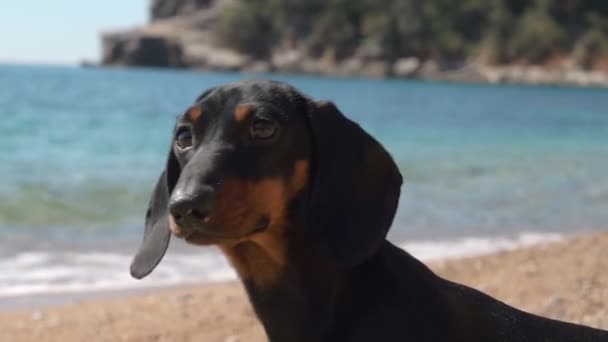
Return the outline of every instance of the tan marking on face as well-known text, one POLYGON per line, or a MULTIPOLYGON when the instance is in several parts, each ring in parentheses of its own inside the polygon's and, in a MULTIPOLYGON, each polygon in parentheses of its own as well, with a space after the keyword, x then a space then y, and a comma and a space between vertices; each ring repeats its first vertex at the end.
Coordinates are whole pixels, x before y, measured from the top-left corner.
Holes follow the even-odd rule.
POLYGON ((285 190, 283 182, 280 180, 269 179, 257 181, 245 181, 238 179, 224 179, 219 186, 216 193, 213 213, 210 215, 210 225, 222 227, 223 231, 226 235, 233 236, 241 234, 245 234, 249 231, 256 228, 262 216, 267 215, 271 221, 275 221, 279 220, 285 204, 285 190))
POLYGON ((309 160, 299 160, 295 162, 293 174, 291 178, 291 190, 294 195, 301 190, 306 186, 308 182, 309 170, 309 160))
POLYGON ((187 113, 187 116, 190 121, 195 121, 202 115, 202 111, 200 107, 196 106, 194 106, 189 109, 187 113))
POLYGON ((301 160, 295 163, 292 176, 287 180, 276 180, 272 179, 257 181, 225 180, 220 186, 216 199, 216 209, 211 219, 222 225, 231 235, 242 229, 253 229, 261 217, 267 216, 270 221, 268 228, 263 232, 249 236, 245 240, 233 245, 220 244, 220 247, 242 279, 252 281, 257 288, 264 288, 272 285, 282 273, 286 260, 287 250, 286 211, 289 203, 299 191, 305 187, 308 181, 308 175, 309 161, 301 160))
POLYGON ((244 122, 252 111, 252 107, 248 105, 241 105, 237 106, 234 112, 234 115, 236 122, 240 123, 244 122))

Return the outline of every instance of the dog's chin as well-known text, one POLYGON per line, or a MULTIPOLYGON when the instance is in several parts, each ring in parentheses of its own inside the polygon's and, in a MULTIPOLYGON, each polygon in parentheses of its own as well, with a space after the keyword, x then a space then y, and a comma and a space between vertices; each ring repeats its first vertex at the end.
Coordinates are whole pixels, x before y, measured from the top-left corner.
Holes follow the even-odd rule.
POLYGON ((172 230, 173 235, 184 240, 189 244, 201 246, 220 245, 235 245, 255 235, 263 232, 268 228, 268 224, 265 224, 245 231, 245 233, 234 235, 229 235, 215 232, 195 231, 188 234, 181 230, 172 230))
POLYGON ((193 245, 201 246, 224 245, 229 245, 236 244, 243 239, 240 237, 227 237, 211 235, 200 233, 194 233, 184 237, 183 238, 186 242, 193 245))

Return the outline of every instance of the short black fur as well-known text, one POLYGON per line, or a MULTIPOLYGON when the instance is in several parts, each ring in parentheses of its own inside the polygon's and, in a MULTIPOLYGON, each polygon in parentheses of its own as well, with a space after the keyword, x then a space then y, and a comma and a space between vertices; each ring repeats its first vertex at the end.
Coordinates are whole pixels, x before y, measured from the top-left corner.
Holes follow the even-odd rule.
MULTIPOLYGON (((387 151, 359 126, 344 116, 332 103, 316 103, 288 85, 269 81, 245 81, 214 88, 199 97, 196 104, 203 108, 206 124, 197 131, 198 144, 206 144, 204 149, 177 156, 170 150, 166 169, 161 176, 151 199, 142 246, 132 265, 133 276, 140 278, 150 273, 164 255, 169 239, 167 205, 172 193, 189 186, 227 175, 250 180, 291 176, 296 160, 309 159, 311 165, 308 185, 297 194, 288 205, 286 233, 287 254, 284 269, 272 284, 263 287, 248 279, 243 279, 250 300, 271 342, 324 341, 508 341, 595 342, 608 341, 608 332, 540 317, 518 310, 476 290, 441 278, 420 262, 385 239, 397 207, 402 179, 397 166, 387 151), (274 148, 240 146, 227 121, 240 103, 251 103, 272 108, 285 118, 281 146, 274 148)), ((241 248, 249 248, 248 241, 241 248)))

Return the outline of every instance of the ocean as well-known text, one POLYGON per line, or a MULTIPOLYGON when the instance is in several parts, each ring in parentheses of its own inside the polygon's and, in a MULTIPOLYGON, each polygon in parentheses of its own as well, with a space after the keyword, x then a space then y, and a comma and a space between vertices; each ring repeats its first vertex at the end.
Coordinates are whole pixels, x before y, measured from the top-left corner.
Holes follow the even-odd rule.
MULTIPOLYGON (((208 87, 253 76, 233 73, 200 73, 184 71, 135 69, 83 69, 74 67, 0 66, 0 239, 0 309, 4 298, 29 295, 132 288, 233 279, 234 275, 221 255, 212 248, 193 248, 174 239, 166 259, 149 279, 134 281, 127 272, 131 257, 140 242, 147 199, 161 170, 175 117, 208 87)), ((405 178, 400 205, 389 238, 424 260, 491 251, 555 239, 561 236, 608 228, 608 90, 554 87, 468 85, 398 80, 373 80, 280 75, 256 76, 289 82, 315 98, 333 100, 341 110, 380 140, 396 159, 405 178)))

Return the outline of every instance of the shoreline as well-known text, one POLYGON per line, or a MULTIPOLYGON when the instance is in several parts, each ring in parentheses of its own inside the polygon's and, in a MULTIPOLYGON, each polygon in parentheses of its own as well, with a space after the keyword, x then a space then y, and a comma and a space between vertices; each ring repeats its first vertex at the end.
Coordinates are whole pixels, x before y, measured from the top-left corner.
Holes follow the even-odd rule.
MULTIPOLYGON (((0 314, 35 311, 42 310, 50 310, 68 305, 75 305, 98 301, 103 301, 124 298, 142 296, 161 293, 195 286, 197 284, 191 283, 179 283, 181 284, 143 287, 133 288, 121 288, 101 290, 79 291, 65 291, 41 293, 36 293, 25 295, 10 296, 0 297, 2 304, 0 307, 0 314)), ((203 286, 217 284, 215 283, 205 283, 203 286)), ((217 282, 218 284, 223 282, 217 282)))
POLYGON ((11 67, 56 67, 97 70, 138 70, 173 71, 191 73, 204 75, 206 73, 234 73, 239 74, 246 78, 261 76, 265 77, 278 75, 283 76, 371 80, 434 82, 459 85, 481 85, 545 87, 557 87, 603 89, 608 87, 608 72, 598 71, 589 71, 577 69, 563 69, 555 70, 539 66, 508 65, 504 66, 486 66, 482 65, 468 66, 458 69, 435 71, 429 74, 419 74, 407 76, 390 75, 386 76, 376 76, 355 72, 324 72, 293 68, 286 69, 274 68, 259 70, 244 68, 240 69, 206 68, 193 67, 189 68, 151 67, 132 65, 106 65, 95 62, 87 62, 85 66, 81 63, 57 64, 36 64, 0 63, 0 66, 11 67))
MULTIPOLYGON (((240 284, 235 281, 201 285, 184 285, 113 293, 112 297, 102 296, 56 306, 32 308, 0 313, 0 340, 15 341, 28 341, 42 338, 46 341, 71 341, 94 340, 123 341, 146 341, 152 339, 187 341, 264 341, 263 331, 254 316, 240 284)), ((509 304, 527 311, 549 317, 608 329, 608 244, 608 232, 604 231, 570 237, 557 241, 477 256, 438 260, 425 263, 441 276, 477 288, 509 304)))
MULTIPOLYGON (((162 70, 179 71, 204 74, 205 73, 234 73, 241 74, 245 77, 263 75, 281 75, 301 77, 316 77, 373 80, 396 80, 430 82, 438 82, 452 84, 492 85, 564 87, 581 88, 608 88, 608 72, 567 68, 555 69, 538 66, 515 65, 493 66, 473 64, 468 64, 460 68, 439 70, 435 65, 408 75, 376 75, 363 72, 359 70, 344 71, 342 66, 336 65, 323 70, 307 69, 302 66, 286 68, 269 67, 262 69, 254 69, 246 67, 238 68, 206 67, 179 68, 163 67, 152 67, 153 70, 162 70)), ((87 69, 145 69, 150 67, 132 65, 128 66, 97 64, 90 62, 87 66, 77 65, 72 66, 87 69)))
MULTIPOLYGON (((44 274, 47 280, 40 278, 33 283, 24 282, 4 285, 0 289, 0 312, 43 306, 48 307, 100 298, 112 298, 128 294, 148 293, 157 289, 172 289, 183 286, 213 284, 237 280, 236 275, 223 256, 214 248, 206 248, 202 250, 170 250, 166 258, 157 271, 143 281, 134 280, 128 274, 126 267, 131 261, 131 255, 124 252, 70 252, 66 255, 61 251, 25 251, 12 256, 6 256, 4 262, 12 265, 13 274, 17 270, 26 273, 44 274), (82 270, 92 270, 88 274, 82 270), (110 283, 105 279, 115 279, 110 283)), ((426 239, 414 240, 396 237, 388 239, 425 263, 441 260, 451 260, 484 255, 562 240, 568 236, 560 233, 542 233, 523 232, 500 236, 467 236, 442 239, 426 239)))

